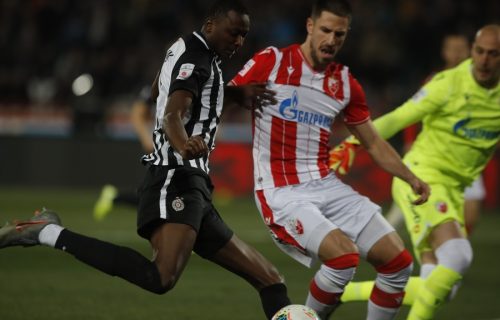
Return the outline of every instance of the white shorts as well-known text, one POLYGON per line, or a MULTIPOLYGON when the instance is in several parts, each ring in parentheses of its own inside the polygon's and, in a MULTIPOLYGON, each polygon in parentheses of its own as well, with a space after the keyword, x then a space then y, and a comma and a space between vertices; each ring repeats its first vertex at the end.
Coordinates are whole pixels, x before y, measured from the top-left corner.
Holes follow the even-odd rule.
MULTIPOLYGON (((380 207, 372 202, 366 197, 360 195, 349 186, 340 181, 334 174, 330 174, 322 179, 314 180, 300 184, 255 191, 256 203, 262 217, 278 247, 304 265, 311 267, 318 259, 319 246, 326 235, 334 229, 340 228, 352 241, 356 243, 361 232, 376 213, 385 221, 380 213, 380 207)), ((383 235, 394 230, 387 222, 386 227, 378 238, 373 241, 370 246, 383 235)), ((364 255, 369 248, 360 249, 360 253, 364 255)))
POLYGON ((467 200, 484 200, 486 193, 484 183, 482 177, 483 176, 479 176, 472 184, 465 189, 464 194, 464 199, 467 200))

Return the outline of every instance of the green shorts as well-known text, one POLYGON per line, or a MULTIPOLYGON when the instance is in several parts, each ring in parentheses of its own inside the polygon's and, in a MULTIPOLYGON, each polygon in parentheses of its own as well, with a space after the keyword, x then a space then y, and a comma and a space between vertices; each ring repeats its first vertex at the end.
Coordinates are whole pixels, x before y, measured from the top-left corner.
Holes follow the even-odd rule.
POLYGON ((442 184, 431 184, 431 194, 428 201, 421 205, 413 205, 412 203, 418 196, 414 194, 410 186, 396 177, 393 181, 392 190, 393 199, 398 205, 404 215, 407 229, 410 235, 416 258, 420 259, 421 253, 432 250, 428 241, 428 237, 433 228, 447 221, 458 221, 465 236, 466 233, 464 223, 464 202, 463 191, 455 187, 449 187, 442 184))

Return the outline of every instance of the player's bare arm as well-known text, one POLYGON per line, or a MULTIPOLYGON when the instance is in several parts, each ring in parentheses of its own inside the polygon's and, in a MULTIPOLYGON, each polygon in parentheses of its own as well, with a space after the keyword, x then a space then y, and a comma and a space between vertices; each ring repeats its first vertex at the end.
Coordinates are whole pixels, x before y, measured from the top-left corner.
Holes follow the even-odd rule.
POLYGON ((201 157, 207 155, 209 150, 203 139, 199 136, 188 137, 187 133, 182 122, 183 117, 192 103, 193 98, 193 94, 186 90, 176 90, 170 96, 166 106, 163 123, 163 129, 171 144, 174 148, 183 158, 188 160, 201 157))
POLYGON ((408 183, 419 197, 413 203, 418 205, 426 202, 430 194, 430 187, 411 172, 404 164, 396 151, 386 141, 381 138, 375 129, 371 121, 370 120, 361 124, 348 126, 348 127, 351 132, 361 143, 377 164, 386 171, 408 183))

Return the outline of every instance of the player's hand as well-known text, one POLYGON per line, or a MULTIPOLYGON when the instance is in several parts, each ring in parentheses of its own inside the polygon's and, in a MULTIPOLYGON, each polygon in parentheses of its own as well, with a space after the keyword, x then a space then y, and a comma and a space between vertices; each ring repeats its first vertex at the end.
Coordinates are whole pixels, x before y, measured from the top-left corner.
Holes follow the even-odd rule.
POLYGON ((188 160, 204 157, 204 156, 208 155, 209 150, 204 140, 199 136, 192 136, 187 139, 182 150, 179 152, 183 158, 183 159, 188 160))
POLYGON ((257 115, 258 115, 263 111, 263 107, 276 104, 278 102, 275 97, 276 92, 267 88, 265 83, 261 83, 259 84, 252 84, 241 86, 242 90, 243 90, 244 102, 242 106, 247 109, 256 111, 257 115))
POLYGON ((430 186, 415 176, 412 180, 408 181, 413 190, 413 192, 420 196, 415 200, 411 202, 415 205, 420 205, 426 202, 427 202, 431 192, 430 186))
POLYGON ((354 161, 356 150, 359 146, 359 144, 348 142, 345 139, 342 143, 333 148, 329 152, 329 160, 328 165, 330 169, 342 175, 344 175, 348 173, 354 161))

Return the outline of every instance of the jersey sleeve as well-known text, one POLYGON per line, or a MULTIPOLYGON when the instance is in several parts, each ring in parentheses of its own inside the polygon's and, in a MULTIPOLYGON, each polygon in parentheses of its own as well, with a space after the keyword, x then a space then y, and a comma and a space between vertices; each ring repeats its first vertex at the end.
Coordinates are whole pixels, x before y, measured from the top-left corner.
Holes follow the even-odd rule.
POLYGON ((364 90, 356 79, 350 75, 349 76, 351 96, 349 103, 343 111, 343 119, 346 124, 351 125, 355 125, 363 123, 370 119, 370 113, 366 101, 364 90))
POLYGON ((243 85, 253 83, 263 83, 267 81, 275 64, 276 60, 276 48, 272 47, 268 47, 254 55, 254 57, 247 62, 244 66, 238 73, 230 82, 234 85, 243 85))
POLYGON ((172 70, 168 95, 170 96, 175 90, 186 90, 191 92, 196 99, 200 94, 204 85, 210 76, 210 71, 211 67, 209 57, 205 54, 196 51, 192 52, 186 51, 176 62, 172 70))
POLYGON ((391 112, 375 120, 374 125, 379 134, 385 139, 388 139, 398 132, 407 127, 422 120, 426 115, 434 113, 447 102, 451 89, 449 75, 445 73, 438 73, 414 95, 402 105, 391 112))

